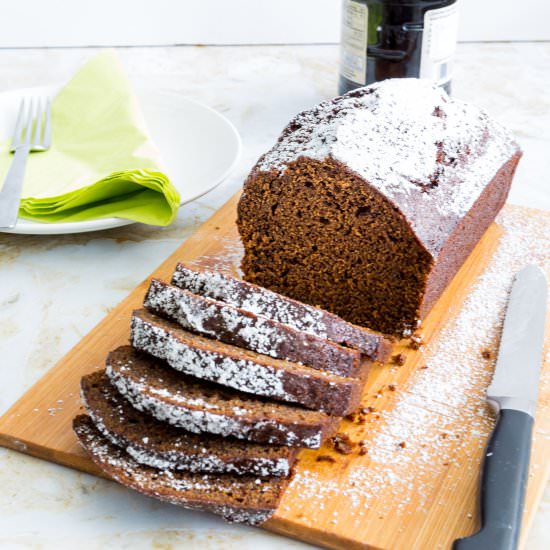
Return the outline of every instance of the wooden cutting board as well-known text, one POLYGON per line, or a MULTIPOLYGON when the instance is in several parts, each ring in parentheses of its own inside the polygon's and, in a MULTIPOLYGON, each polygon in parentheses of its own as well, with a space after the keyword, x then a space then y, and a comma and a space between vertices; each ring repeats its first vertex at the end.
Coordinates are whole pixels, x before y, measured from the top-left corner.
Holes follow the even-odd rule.
MULTIPOLYGON (((510 218, 508 229, 492 225, 421 327, 427 345, 415 350, 406 342, 396 344, 395 354, 402 353, 407 362, 374 367, 362 403, 368 408, 362 417, 343 421, 341 428, 355 442, 351 454, 341 454, 328 446, 318 451, 302 451, 294 478, 273 518, 264 528, 329 548, 375 548, 397 550, 449 548, 455 538, 470 534, 478 530, 477 481, 484 445, 492 427, 492 417, 482 398, 491 374, 499 321, 495 322, 483 349, 464 340, 468 323, 480 323, 480 335, 485 331, 483 309, 476 321, 477 296, 484 285, 492 289, 492 267, 487 267, 496 254, 526 254, 518 245, 504 245, 504 231, 515 231, 514 225, 531 235, 530 245, 549 250, 549 242, 536 242, 550 233, 550 214, 507 206, 502 218, 510 218), (463 316, 468 307, 470 318, 463 316)), ((145 280, 0 418, 0 445, 93 474, 102 475, 81 450, 71 429, 71 419, 80 411, 79 382, 82 375, 102 367, 107 351, 127 342, 131 310, 140 307, 147 285, 145 280)), ((237 272, 241 251, 235 224, 237 195, 226 204, 151 275, 168 280, 178 260, 237 272)), ((546 360, 541 388, 524 522, 524 539, 550 471, 550 414, 541 414, 550 404, 550 366, 546 360)))

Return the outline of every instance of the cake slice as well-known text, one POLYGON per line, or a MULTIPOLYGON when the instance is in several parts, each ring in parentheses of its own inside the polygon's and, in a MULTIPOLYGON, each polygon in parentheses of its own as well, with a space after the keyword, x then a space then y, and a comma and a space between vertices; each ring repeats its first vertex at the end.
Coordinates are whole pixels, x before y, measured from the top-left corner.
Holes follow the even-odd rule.
POLYGON ((205 432, 263 443, 301 447, 319 448, 323 441, 334 433, 340 419, 321 412, 304 409, 300 407, 252 397, 238 391, 226 389, 218 385, 200 381, 177 372, 164 363, 141 353, 126 345, 110 353, 107 359, 106 373, 114 387, 136 408, 150 414, 156 418, 195 433, 205 432))
POLYGON ((303 332, 318 336, 348 347, 356 348, 372 361, 386 361, 391 351, 391 344, 382 335, 352 324, 329 312, 292 299, 267 289, 221 272, 189 267, 179 262, 172 278, 172 284, 193 293, 220 301, 278 322, 283 323, 303 332))
POLYGON ((207 434, 193 434, 160 421, 134 408, 113 388, 104 372, 96 372, 81 378, 81 395, 88 414, 99 432, 112 443, 122 448, 137 462, 157 469, 186 470, 193 472, 214 473, 231 473, 239 475, 252 475, 261 477, 276 476, 288 477, 298 449, 284 446, 277 446, 254 444, 207 434))
POLYGON ((253 525, 261 524, 271 516, 277 507, 288 481, 284 478, 263 479, 251 476, 213 475, 167 470, 159 470, 140 464, 134 460, 121 449, 109 442, 97 429, 90 418, 84 414, 74 418, 73 428, 81 444, 96 465, 110 477, 128 487, 146 495, 191 509, 211 512, 220 515, 230 522, 238 522, 253 525))
POLYGON ((219 301, 197 295, 153 278, 144 301, 144 306, 155 314, 168 318, 178 323, 184 328, 215 339, 276 358, 303 363, 313 368, 344 376, 357 376, 361 369, 361 355, 359 351, 344 347, 319 337, 219 301))
POLYGON ((338 416, 344 416, 354 411, 359 405, 368 367, 366 361, 362 379, 343 377, 298 364, 276 359, 214 340, 201 337, 183 330, 176 324, 158 317, 146 310, 134 311, 131 326, 131 342, 134 347, 168 363, 171 367, 181 372, 242 391, 279 400, 298 403, 308 408, 319 410, 338 416))

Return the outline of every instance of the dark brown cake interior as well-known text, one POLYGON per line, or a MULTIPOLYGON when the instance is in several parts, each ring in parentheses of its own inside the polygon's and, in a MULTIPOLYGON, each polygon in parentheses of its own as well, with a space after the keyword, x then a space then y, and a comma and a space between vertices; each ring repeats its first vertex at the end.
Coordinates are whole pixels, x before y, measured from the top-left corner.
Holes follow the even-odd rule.
POLYGON ((380 194, 338 162, 331 159, 322 162, 310 159, 301 158, 289 165, 283 176, 276 173, 257 173, 247 181, 245 194, 239 203, 238 226, 245 245, 243 270, 248 280, 307 303, 320 306, 339 315, 349 321, 387 333, 395 333, 412 328, 418 315, 418 297, 424 292, 425 280, 432 261, 430 256, 415 239, 399 211, 380 194), (340 259, 335 262, 335 249, 340 259))

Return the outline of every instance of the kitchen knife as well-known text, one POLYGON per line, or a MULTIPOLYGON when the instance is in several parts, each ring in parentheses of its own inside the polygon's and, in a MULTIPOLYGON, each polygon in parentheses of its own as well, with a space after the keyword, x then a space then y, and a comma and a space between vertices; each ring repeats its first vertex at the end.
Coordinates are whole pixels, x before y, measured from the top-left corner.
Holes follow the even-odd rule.
POLYGON ((511 550, 517 548, 520 529, 529 464, 532 432, 539 382, 546 310, 547 286, 544 274, 536 265, 529 265, 517 274, 513 283, 506 312, 499 351, 493 379, 487 391, 487 400, 497 413, 497 422, 486 451, 481 480, 481 504, 482 528, 477 534, 455 541, 453 548, 457 550, 511 550))

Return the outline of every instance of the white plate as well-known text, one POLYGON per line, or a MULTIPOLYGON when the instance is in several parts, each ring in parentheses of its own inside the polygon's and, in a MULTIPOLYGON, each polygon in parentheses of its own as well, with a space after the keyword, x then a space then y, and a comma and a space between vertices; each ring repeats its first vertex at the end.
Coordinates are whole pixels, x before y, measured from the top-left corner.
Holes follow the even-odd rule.
MULTIPOLYGON (((223 181, 235 166, 241 151, 241 140, 235 127, 223 116, 207 106, 173 93, 156 91, 150 88, 137 88, 136 92, 151 135, 162 156, 164 170, 180 193, 182 205, 190 202, 207 193, 223 181)), ((93 231, 123 226, 134 222, 117 217, 79 222, 48 224, 19 219, 15 228, 4 232, 24 234, 61 234, 93 231)), ((14 126, 20 99, 24 94, 54 95, 59 86, 18 90, 0 93, 0 140, 8 139, 14 126)))

